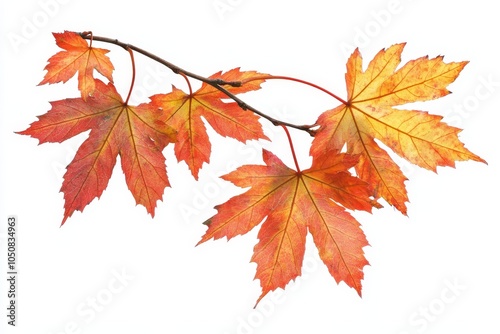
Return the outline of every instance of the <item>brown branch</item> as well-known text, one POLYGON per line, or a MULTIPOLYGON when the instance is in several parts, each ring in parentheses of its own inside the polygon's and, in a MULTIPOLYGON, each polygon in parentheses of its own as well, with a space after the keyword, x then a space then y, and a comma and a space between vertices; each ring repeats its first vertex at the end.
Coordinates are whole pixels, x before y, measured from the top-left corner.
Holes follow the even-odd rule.
POLYGON ((256 114, 266 119, 276 126, 286 126, 308 132, 312 137, 317 132, 313 129, 314 125, 298 125, 282 121, 274 118, 249 105, 222 86, 242 87, 242 81, 225 81, 221 79, 213 79, 207 78, 185 70, 180 67, 165 60, 145 50, 130 44, 124 43, 118 40, 94 35, 88 31, 79 33, 82 38, 94 41, 98 41, 113 44, 121 47, 127 50, 132 50, 141 54, 167 67, 177 74, 181 73, 188 77, 201 81, 215 88, 223 93, 238 104, 240 108, 251 111, 256 114))

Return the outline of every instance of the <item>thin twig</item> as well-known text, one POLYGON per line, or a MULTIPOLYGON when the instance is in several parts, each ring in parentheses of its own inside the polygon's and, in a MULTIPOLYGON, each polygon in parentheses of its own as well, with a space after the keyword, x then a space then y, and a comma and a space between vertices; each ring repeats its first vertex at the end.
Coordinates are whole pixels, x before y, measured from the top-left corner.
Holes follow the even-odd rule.
POLYGON ((241 81, 225 81, 221 79, 213 79, 207 78, 185 70, 180 67, 165 60, 145 50, 131 44, 123 43, 118 40, 94 35, 90 32, 86 31, 79 34, 82 38, 97 41, 113 44, 121 47, 127 50, 131 49, 167 67, 177 74, 181 73, 188 77, 198 80, 207 84, 222 92, 229 98, 236 102, 240 108, 251 111, 256 114, 270 121, 273 125, 277 126, 282 125, 308 132, 313 137, 317 131, 313 130, 314 125, 298 125, 282 121, 274 118, 249 105, 232 93, 227 90, 223 86, 241 87, 242 83, 241 81))

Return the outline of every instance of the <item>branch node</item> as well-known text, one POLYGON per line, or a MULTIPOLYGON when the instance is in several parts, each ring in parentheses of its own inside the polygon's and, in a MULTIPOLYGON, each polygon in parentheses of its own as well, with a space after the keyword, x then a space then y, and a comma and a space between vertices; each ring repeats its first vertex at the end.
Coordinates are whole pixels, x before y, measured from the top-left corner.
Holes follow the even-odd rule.
POLYGON ((242 86, 242 82, 240 81, 225 81, 221 79, 214 79, 212 82, 217 85, 221 86, 226 85, 234 87, 240 87, 242 86))
POLYGON ((248 106, 245 102, 239 101, 237 102, 240 108, 244 110, 248 110, 248 106))
POLYGON ((87 37, 93 33, 90 31, 85 31, 78 34, 83 38, 87 37))

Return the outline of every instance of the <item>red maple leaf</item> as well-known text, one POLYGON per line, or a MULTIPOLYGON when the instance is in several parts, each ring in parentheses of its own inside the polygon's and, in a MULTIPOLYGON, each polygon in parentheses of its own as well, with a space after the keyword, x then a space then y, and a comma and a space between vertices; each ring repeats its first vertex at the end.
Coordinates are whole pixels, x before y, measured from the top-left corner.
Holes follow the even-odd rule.
POLYGON ((39 139, 40 143, 51 142, 61 142, 87 130, 91 130, 89 136, 79 148, 74 158, 67 168, 61 190, 64 194, 65 208, 63 223, 77 210, 82 211, 95 197, 99 198, 106 188, 118 155, 121 159, 122 168, 125 174, 127 184, 137 203, 144 206, 153 217, 157 201, 162 198, 164 190, 169 184, 166 172, 165 159, 162 153, 167 144, 175 141, 175 131, 167 124, 165 115, 149 104, 142 104, 138 106, 132 106, 125 104, 112 83, 105 84, 97 79, 94 94, 86 99, 74 98, 52 102, 52 109, 42 116, 27 129, 19 133, 39 139))
MULTIPOLYGON (((210 85, 203 83, 200 89, 193 93, 188 94, 174 87, 172 93, 155 95, 151 97, 152 103, 166 114, 169 124, 178 131, 178 141, 175 145, 175 153, 178 161, 185 161, 196 179, 203 164, 210 162, 211 145, 202 117, 206 120, 215 131, 222 136, 234 138, 242 142, 258 139, 267 139, 263 132, 258 116, 249 110, 244 110, 235 102, 223 102, 229 97, 219 90, 210 85)), ((224 73, 219 72, 209 77, 209 79, 219 79, 229 82, 237 81, 241 82, 252 77, 262 76, 262 74, 252 71, 242 72, 237 68, 224 73)), ((239 87, 225 86, 226 90, 233 94, 239 94, 259 89, 264 79, 251 81, 239 87)))
POLYGON ((231 238, 246 233, 265 220, 258 234, 259 242, 255 247, 252 261, 258 264, 255 278, 260 280, 262 291, 259 301, 270 291, 281 288, 301 274, 301 269, 305 248, 306 235, 308 230, 312 235, 320 256, 337 282, 343 281, 361 295, 361 281, 363 277, 363 268, 367 263, 362 248, 368 244, 359 224, 344 208, 356 209, 370 211, 373 205, 378 205, 369 198, 371 190, 367 184, 349 173, 348 169, 357 163, 357 157, 344 154, 329 154, 315 160, 310 169, 298 171, 289 168, 277 157, 265 149, 263 155, 265 165, 251 165, 243 166, 221 178, 241 187, 251 187, 244 193, 232 198, 225 203, 216 207, 218 214, 206 221, 209 228, 199 243, 204 242, 212 238, 217 239, 224 237, 231 238))

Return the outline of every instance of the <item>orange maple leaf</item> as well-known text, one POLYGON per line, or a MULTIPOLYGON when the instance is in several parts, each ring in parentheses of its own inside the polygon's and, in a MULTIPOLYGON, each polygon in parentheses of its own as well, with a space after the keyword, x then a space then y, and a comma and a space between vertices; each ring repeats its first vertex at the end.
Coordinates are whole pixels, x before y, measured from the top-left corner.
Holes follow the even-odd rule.
POLYGON ((414 102, 434 99, 450 94, 446 87, 455 80, 467 62, 444 63, 442 56, 431 59, 423 57, 410 61, 397 70, 405 44, 398 44, 386 49, 381 50, 370 63, 365 71, 362 70, 362 58, 357 48, 347 62, 346 84, 348 97, 344 104, 325 112, 318 118, 317 123, 320 127, 313 141, 310 152, 315 159, 331 151, 341 150, 346 144, 348 153, 361 155, 355 170, 359 177, 373 186, 376 198, 381 197, 406 215, 406 204, 408 200, 405 184, 406 177, 384 149, 379 146, 375 140, 379 140, 399 155, 414 164, 435 171, 437 166, 454 166, 455 161, 468 160, 485 161, 465 148, 458 138, 458 134, 461 130, 441 122, 442 117, 415 110, 397 109, 392 107, 414 102))
POLYGON ((38 139, 40 143, 51 142, 61 142, 87 130, 91 130, 89 136, 79 148, 74 158, 67 168, 61 190, 64 194, 65 204, 65 211, 62 224, 77 210, 82 211, 95 197, 99 198, 107 186, 118 155, 120 155, 122 167, 126 178, 126 182, 137 203, 144 206, 153 217, 157 200, 161 200, 165 187, 169 186, 164 158, 162 151, 168 144, 175 141, 176 132, 166 122, 165 115, 149 104, 142 104, 138 106, 130 106, 125 104, 112 83, 105 84, 96 78, 95 93, 85 101, 81 98, 66 99, 52 102, 52 109, 19 134, 29 135, 38 139))
POLYGON ((260 280, 262 291, 257 303, 270 291, 281 288, 301 274, 301 269, 305 248, 306 235, 308 230, 312 235, 320 256, 337 282, 343 281, 361 295, 361 281, 363 277, 363 268, 367 263, 362 248, 368 245, 365 236, 358 223, 344 208, 371 211, 373 202, 369 197, 372 191, 365 182, 351 175, 347 170, 357 163, 357 157, 345 154, 332 154, 324 155, 315 160, 311 168, 299 172, 289 168, 277 157, 267 150, 263 150, 264 165, 246 165, 222 177, 240 187, 251 187, 244 193, 232 198, 225 203, 216 207, 218 213, 207 221, 208 229, 199 244, 212 238, 217 239, 224 237, 228 239, 246 233, 259 224, 267 217, 258 234, 259 242, 255 247, 252 261, 258 264, 255 278, 260 280))
MULTIPOLYGON (((203 164, 210 162, 211 146, 202 118, 204 118, 218 134, 236 139, 242 142, 258 139, 267 139, 263 132, 258 116, 251 111, 242 109, 236 102, 224 102, 228 97, 222 92, 204 82, 200 89, 190 95, 174 87, 172 92, 167 94, 158 94, 151 97, 152 103, 166 114, 169 124, 178 131, 178 141, 175 145, 175 153, 178 161, 185 161, 196 179, 203 164)), ((245 80, 262 74, 252 71, 242 72, 237 68, 224 73, 219 72, 209 77, 209 79, 220 79, 228 82, 245 80)), ((254 80, 239 87, 225 86, 226 90, 233 94, 239 94, 259 89, 264 80, 254 80)))
POLYGON ((56 40, 56 44, 66 51, 60 51, 49 59, 46 68, 47 72, 39 85, 66 82, 78 72, 78 87, 81 93, 83 100, 94 93, 95 88, 94 69, 113 83, 112 73, 114 68, 110 60, 106 54, 109 50, 97 48, 88 45, 87 41, 78 34, 74 32, 65 31, 64 33, 53 33, 56 40))

